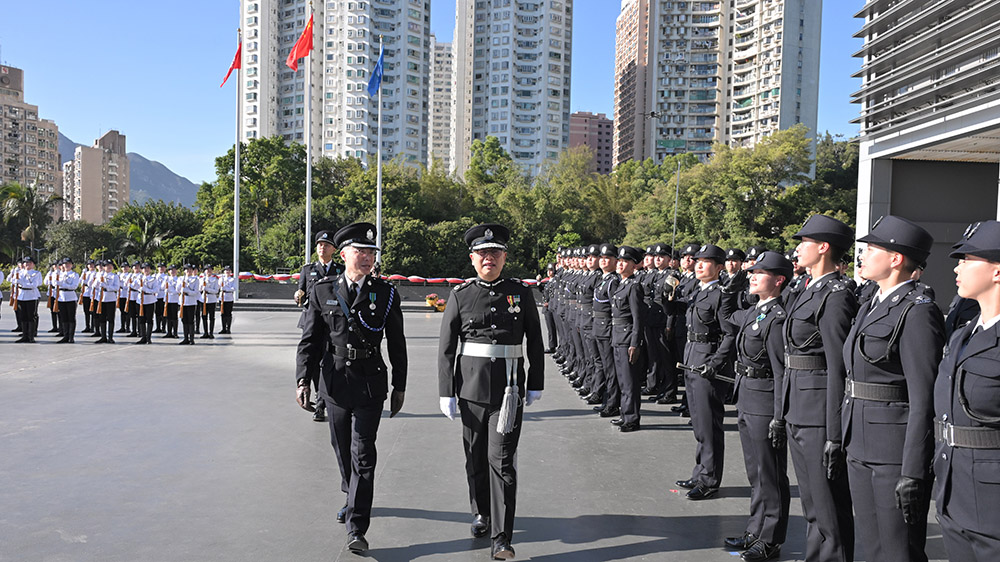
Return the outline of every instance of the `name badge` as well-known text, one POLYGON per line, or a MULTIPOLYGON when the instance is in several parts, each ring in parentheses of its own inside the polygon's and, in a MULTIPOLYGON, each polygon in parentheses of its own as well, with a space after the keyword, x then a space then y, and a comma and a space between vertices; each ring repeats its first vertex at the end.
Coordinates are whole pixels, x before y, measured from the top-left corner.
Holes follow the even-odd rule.
POLYGON ((317 272, 313 271, 311 272, 310 273, 311 276, 316 276, 317 274, 317 272))
POLYGON ((326 305, 331 306, 335 306, 339 304, 337 300, 327 300, 326 303, 326 305))

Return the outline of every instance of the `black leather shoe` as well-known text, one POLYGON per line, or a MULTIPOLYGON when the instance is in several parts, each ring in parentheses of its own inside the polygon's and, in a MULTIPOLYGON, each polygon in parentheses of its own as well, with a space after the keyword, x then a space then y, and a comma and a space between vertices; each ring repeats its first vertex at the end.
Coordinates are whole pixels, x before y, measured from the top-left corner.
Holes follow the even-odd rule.
POLYGON ((347 506, 346 502, 345 504, 337 513, 336 519, 338 523, 345 523, 346 518, 347 506))
POLYGON ((597 405, 593 407, 593 411, 599 413, 603 412, 604 409, 602 405, 597 405))
POLYGON ((621 418, 618 418, 611 420, 610 424, 617 426, 623 426, 625 423, 623 419, 621 418))
POLYGON ((581 386, 577 391, 578 395, 585 397, 589 395, 591 393, 591 389, 589 387, 585 386, 581 386))
POLYGON ((598 405, 603 403, 603 397, 599 393, 595 392, 590 395, 586 397, 587 404, 594 405, 598 405))
POLYGON ((49 330, 48 329, 47 333, 58 333, 61 331, 57 328, 53 328, 49 330))
POLYGON ((643 396, 652 396, 657 394, 655 390, 644 387, 640 389, 640 394, 643 396))
POLYGON ((753 534, 749 532, 745 532, 741 537, 726 537, 724 540, 725 546, 737 550, 746 550, 757 541, 757 537, 753 534))
POLYGON ((690 418, 691 416, 690 410, 686 409, 685 409, 680 414, 682 418, 690 418))
POLYGON ((208 333, 201 335, 199 339, 211 339, 211 337, 208 333))
POLYGON ((554 353, 554 349, 553 348, 549 348, 544 350, 544 354, 552 354, 554 353))
POLYGON ((68 337, 64 337, 59 340, 55 343, 70 343, 70 341, 68 337))
POLYGON ((612 417, 620 415, 620 408, 611 408, 609 409, 605 409, 600 412, 600 417, 612 417))
POLYGON ((683 405, 679 405, 671 407, 671 412, 675 413, 679 413, 687 409, 687 406, 683 405))
POLYGON ((690 500, 704 500, 714 495, 718 492, 718 488, 711 488, 700 483, 685 496, 690 500))
POLYGON ((694 480, 679 480, 675 482, 676 486, 686 489, 691 489, 695 488, 698 484, 698 482, 694 480))
POLYGON ((620 432, 624 433, 633 432, 637 431, 641 429, 639 422, 629 422, 623 424, 618 428, 620 432))
POLYGON ((347 547, 352 553, 359 554, 366 554, 369 548, 369 545, 363 533, 359 531, 352 531, 348 537, 347 547))
MULTIPOLYGON (((327 418, 324 410, 317 409, 314 413, 312 419, 316 422, 326 422, 327 418)), ((338 518, 339 520, 339 513, 338 518)))
POLYGON ((489 517, 477 514, 473 520, 471 526, 471 533, 474 538, 481 538, 487 536, 489 532, 490 525, 490 521, 489 517))
POLYGON ((28 337, 24 336, 21 337, 15 340, 15 343, 27 343, 30 341, 28 337))
POLYGON ((776 557, 780 552, 780 544, 768 544, 761 540, 756 540, 740 557, 746 562, 763 562, 776 557))
POLYGON ((660 405, 665 405, 676 404, 678 401, 676 397, 670 396, 664 396, 656 400, 656 403, 660 405))
POLYGON ((497 560, 508 560, 513 558, 515 554, 514 551, 504 533, 502 533, 492 540, 493 542, 491 552, 492 559, 497 560))

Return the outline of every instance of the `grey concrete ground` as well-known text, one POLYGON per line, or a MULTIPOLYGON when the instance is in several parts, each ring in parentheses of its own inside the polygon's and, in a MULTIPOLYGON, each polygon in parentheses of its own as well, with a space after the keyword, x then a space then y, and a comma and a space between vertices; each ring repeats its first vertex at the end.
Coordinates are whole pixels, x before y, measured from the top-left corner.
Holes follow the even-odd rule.
MULTIPOLYGON (((179 348, 174 340, 157 340, 150 346, 94 345, 84 336, 74 345, 54 345, 55 337, 43 334, 36 345, 14 345, 10 309, 4 306, 0 324, 0 561, 312 561, 360 559, 344 550, 345 530, 334 518, 343 501, 326 424, 316 423, 294 404, 293 366, 298 314, 285 312, 241 312, 235 317, 234 335, 179 348)), ((643 431, 623 436, 580 401, 547 359, 546 393, 527 413, 519 454, 519 501, 514 544, 518 560, 573 561, 634 560, 718 561, 739 559, 721 547, 723 536, 741 534, 750 500, 733 414, 727 420, 726 478, 718 498, 696 503, 685 500, 672 483, 690 474, 695 442, 685 422, 662 406, 643 407, 643 431)), ((469 537, 470 519, 458 421, 450 422, 437 411, 436 352, 440 314, 406 313, 411 368, 404 411, 394 419, 382 419, 373 524, 368 535, 373 561, 488 561, 489 541, 469 537)), ((804 530, 797 492, 793 487, 791 527, 781 560, 801 560, 804 530)), ((945 558, 937 526, 932 524, 928 549, 933 559, 945 558)), ((47 314, 42 313, 42 330, 49 328, 47 314)))

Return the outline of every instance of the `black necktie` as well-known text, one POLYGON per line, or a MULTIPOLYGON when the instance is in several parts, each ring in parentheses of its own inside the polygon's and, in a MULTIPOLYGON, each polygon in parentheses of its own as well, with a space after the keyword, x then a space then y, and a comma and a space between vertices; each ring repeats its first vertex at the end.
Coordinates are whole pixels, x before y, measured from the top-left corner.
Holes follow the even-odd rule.
POLYGON ((963 356, 967 346, 973 337, 974 337, 979 333, 983 331, 983 327, 978 325, 976 327, 967 339, 964 340, 958 354, 959 359, 963 356))
POLYGON ((349 300, 351 304, 356 300, 357 294, 357 287, 355 283, 349 283, 349 300))

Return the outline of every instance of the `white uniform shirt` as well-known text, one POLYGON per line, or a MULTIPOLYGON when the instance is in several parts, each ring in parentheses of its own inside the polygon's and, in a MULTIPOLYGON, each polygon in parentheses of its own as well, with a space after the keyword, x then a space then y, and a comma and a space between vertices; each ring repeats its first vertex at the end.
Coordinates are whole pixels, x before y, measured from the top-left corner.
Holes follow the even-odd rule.
POLYGON ((157 296, 157 300, 165 300, 166 294, 164 283, 168 277, 168 274, 165 272, 158 272, 153 275, 156 277, 157 296))
POLYGON ((177 276, 170 275, 166 275, 162 283, 163 289, 165 296, 165 301, 170 304, 175 304, 179 303, 179 285, 177 276))
POLYGON ((180 277, 178 281, 178 290, 183 292, 183 306, 195 306, 199 299, 199 287, 200 281, 197 276, 187 276, 180 277))
POLYGON ((157 300, 158 284, 157 279, 155 274, 146 275, 141 273, 133 276, 131 286, 135 302, 145 305, 155 304, 157 300))
POLYGON ((103 272, 95 276, 96 281, 95 290, 97 297, 103 302, 115 302, 119 291, 122 285, 119 276, 115 272, 107 273, 103 272), (103 299, 101 296, 103 292, 103 299))
POLYGON ((211 275, 209 276, 202 276, 199 280, 198 302, 215 303, 218 301, 219 285, 219 278, 215 275, 211 275))
POLYGON ((81 281, 80 277, 74 270, 61 272, 57 281, 58 293, 58 301, 65 302, 76 301, 78 297, 76 290, 81 281))
POLYGON ((36 270, 29 270, 25 269, 20 272, 16 283, 18 288, 16 295, 17 300, 24 301, 38 300, 40 297, 40 293, 38 289, 43 283, 43 278, 41 273, 36 270))
POLYGON ((220 280, 221 294, 223 302, 232 302, 234 301, 236 286, 236 278, 233 276, 223 276, 220 280))

